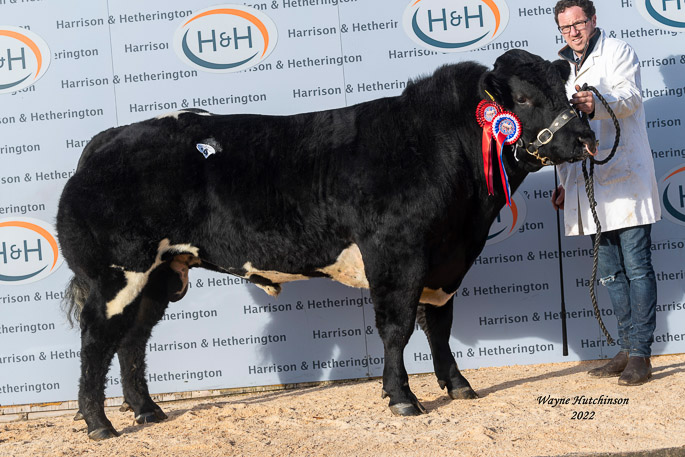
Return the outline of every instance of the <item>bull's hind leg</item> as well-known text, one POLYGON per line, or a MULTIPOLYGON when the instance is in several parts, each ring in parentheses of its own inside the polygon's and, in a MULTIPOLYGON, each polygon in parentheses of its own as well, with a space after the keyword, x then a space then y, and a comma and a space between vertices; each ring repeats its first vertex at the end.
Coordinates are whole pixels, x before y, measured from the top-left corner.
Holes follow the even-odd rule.
POLYGON ((98 440, 118 436, 118 432, 114 428, 104 412, 105 388, 109 367, 125 326, 123 319, 119 317, 110 320, 105 317, 105 301, 102 297, 102 289, 98 287, 91 287, 89 294, 80 316, 81 336, 81 372, 78 399, 80 413, 87 424, 88 435, 91 439, 98 440))
POLYGON ((418 265, 406 265, 400 272, 396 267, 404 263, 396 261, 372 259, 366 254, 365 259, 366 274, 369 281, 370 292, 374 305, 377 327, 384 346, 383 397, 390 397, 389 406, 394 415, 413 416, 425 413, 425 409, 410 389, 408 375, 404 364, 403 353, 413 331, 423 276, 421 269, 418 265))
POLYGON ((161 317, 165 306, 143 295, 140 302, 140 308, 134 324, 122 340, 117 351, 121 370, 122 387, 126 405, 133 411, 136 421, 140 424, 151 422, 157 422, 168 418, 162 409, 150 398, 146 377, 145 351, 152 329, 161 317), (162 312, 159 317, 154 317, 150 314, 156 314, 156 310, 161 308, 162 312))
POLYGON ((175 301, 181 298, 187 290, 188 280, 188 266, 174 259, 170 262, 166 262, 152 272, 145 287, 142 292, 132 325, 122 340, 117 351, 121 370, 123 392, 126 404, 133 410, 136 421, 140 424, 164 420, 168 417, 157 404, 150 398, 146 377, 146 368, 145 353, 147 344, 153 328, 162 318, 170 300, 175 301))
POLYGON ((417 321, 425 332, 431 349, 435 373, 439 384, 442 389, 446 388, 449 395, 452 399, 471 399, 479 397, 460 372, 449 345, 449 340, 453 318, 453 297, 444 305, 439 307, 428 304, 420 304, 417 316, 417 321))
POLYGON ((165 419, 165 415, 149 396, 145 375, 145 346, 154 326, 161 318, 170 299, 180 299, 186 291, 187 281, 187 271, 170 262, 165 262, 151 273, 147 283, 138 297, 131 297, 130 302, 122 307, 123 311, 110 317, 106 317, 107 305, 103 296, 114 296, 127 283, 121 270, 109 270, 107 278, 101 278, 101 283, 91 289, 80 317, 81 329, 81 374, 79 392, 79 410, 88 427, 88 434, 91 439, 100 440, 119 435, 105 415, 104 409, 106 377, 114 353, 118 352, 121 367, 124 398, 134 411, 139 423, 165 419))
POLYGON ((88 436, 94 440, 101 440, 119 435, 105 415, 104 409, 106 376, 114 353, 114 345, 101 338, 93 336, 98 332, 94 327, 90 326, 82 332, 81 361, 81 374, 78 399, 80 413, 87 424, 88 436))

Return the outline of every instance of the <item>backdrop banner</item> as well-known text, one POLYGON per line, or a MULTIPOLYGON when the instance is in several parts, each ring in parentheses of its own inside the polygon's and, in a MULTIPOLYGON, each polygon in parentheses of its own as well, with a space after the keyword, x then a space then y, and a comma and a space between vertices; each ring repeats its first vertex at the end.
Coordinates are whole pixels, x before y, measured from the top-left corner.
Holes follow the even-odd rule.
MULTIPOLYGON (((60 191, 74 171, 83 148, 97 132, 184 108, 200 108, 219 114, 242 113, 284 115, 342 107, 401 93, 410 79, 427 75, 441 65, 472 60, 490 67, 504 51, 518 47, 553 61, 564 44, 553 17, 553 3, 536 0, 274 0, 217 4, 216 0, 78 1, 0 0, 0 406, 73 400, 77 398, 80 339, 78 328, 70 328, 60 305, 71 273, 59 254, 54 227, 60 191)), ((176 392, 381 376, 384 359, 369 292, 321 279, 286 284, 277 299, 241 279, 197 269, 191 271, 191 288, 183 300, 171 304, 148 344, 148 379, 151 393, 176 392)), ((573 361, 612 357, 619 347, 609 347, 596 322, 588 292, 592 261, 590 237, 564 237, 558 253, 556 215, 549 201, 554 187, 554 169, 548 167, 529 176, 493 225, 488 243, 457 292, 451 346, 461 368, 573 361), (562 255, 570 356, 562 356, 559 259, 562 255)), ((627 41, 640 57, 647 125, 665 219, 654 225, 652 252, 658 284, 657 324, 653 354, 685 353, 685 131, 682 124, 685 113, 685 8, 676 10, 676 2, 607 0, 596 2, 598 25, 610 36, 627 41)), ((411 374, 434 370, 425 335, 417 328, 404 354, 411 374)), ((617 337, 616 321, 605 289, 598 284, 599 309, 612 336, 617 337)), ((122 396, 118 363, 115 358, 108 379, 107 396, 122 396)))

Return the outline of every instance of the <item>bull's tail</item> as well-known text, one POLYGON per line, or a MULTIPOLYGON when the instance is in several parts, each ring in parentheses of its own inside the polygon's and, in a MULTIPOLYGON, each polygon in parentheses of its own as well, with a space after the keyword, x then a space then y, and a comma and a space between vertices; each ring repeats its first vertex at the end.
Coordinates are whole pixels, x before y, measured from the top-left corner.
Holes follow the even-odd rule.
POLYGON ((80 321, 80 315, 89 293, 90 286, 84 277, 74 275, 67 286, 62 303, 62 308, 66 314, 68 322, 72 327, 80 321))

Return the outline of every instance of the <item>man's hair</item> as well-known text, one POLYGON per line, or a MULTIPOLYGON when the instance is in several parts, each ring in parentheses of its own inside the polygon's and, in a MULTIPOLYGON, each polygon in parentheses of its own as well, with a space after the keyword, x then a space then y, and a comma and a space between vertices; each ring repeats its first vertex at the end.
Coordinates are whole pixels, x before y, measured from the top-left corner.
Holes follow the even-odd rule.
POLYGON ((555 6, 554 11, 554 17, 557 24, 559 24, 558 19, 558 15, 564 11, 568 8, 576 6, 581 8, 585 14, 587 18, 592 18, 596 13, 596 11, 593 2, 590 0, 559 0, 555 6))

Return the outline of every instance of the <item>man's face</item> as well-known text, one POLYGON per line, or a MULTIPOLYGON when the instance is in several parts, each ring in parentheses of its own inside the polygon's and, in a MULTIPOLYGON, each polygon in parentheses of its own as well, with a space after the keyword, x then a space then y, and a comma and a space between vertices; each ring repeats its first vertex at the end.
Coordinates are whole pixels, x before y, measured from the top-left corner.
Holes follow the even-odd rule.
POLYGON ((572 50, 578 54, 583 52, 595 30, 596 26, 596 15, 588 18, 580 7, 574 6, 568 8, 559 14, 557 18, 559 26, 562 30, 562 34, 566 42, 572 50), (563 31, 564 27, 568 28, 568 34, 563 31))

